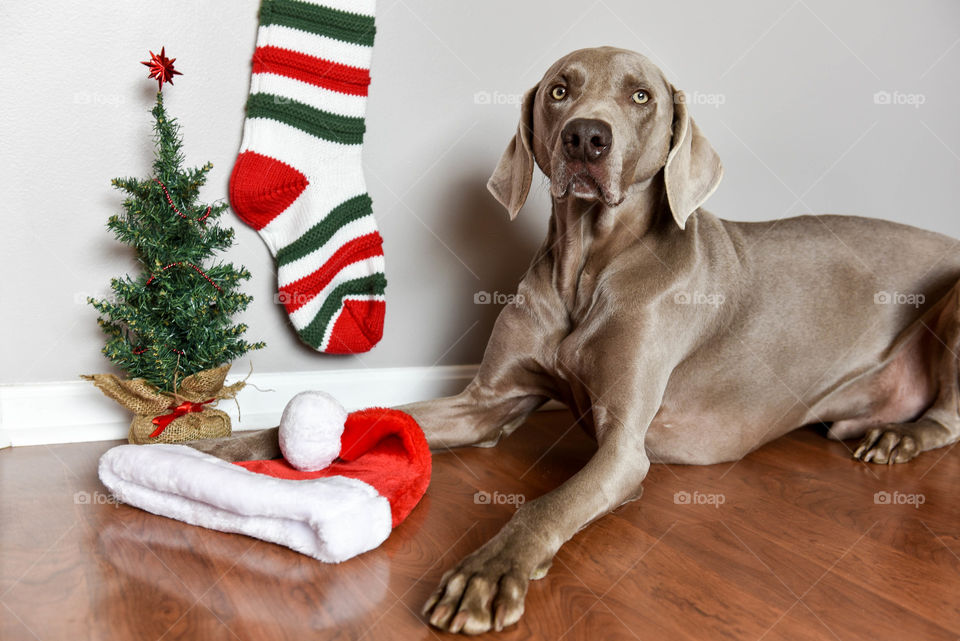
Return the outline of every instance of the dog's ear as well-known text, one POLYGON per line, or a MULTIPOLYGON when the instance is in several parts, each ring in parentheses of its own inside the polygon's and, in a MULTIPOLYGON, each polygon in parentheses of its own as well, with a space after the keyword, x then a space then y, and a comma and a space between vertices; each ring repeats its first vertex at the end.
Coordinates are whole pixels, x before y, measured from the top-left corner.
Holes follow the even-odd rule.
POLYGON ((688 112, 685 95, 682 91, 674 90, 673 98, 674 104, 672 144, 665 165, 665 182, 669 205, 674 218, 681 229, 685 228, 687 218, 703 204, 719 185, 723 172, 722 164, 716 152, 700 131, 688 112))
POLYGON ((533 125, 533 108, 539 83, 525 93, 522 103, 521 113, 517 131, 507 147, 487 184, 487 188, 509 213, 511 220, 515 218, 528 196, 533 174, 534 160, 532 145, 533 125))

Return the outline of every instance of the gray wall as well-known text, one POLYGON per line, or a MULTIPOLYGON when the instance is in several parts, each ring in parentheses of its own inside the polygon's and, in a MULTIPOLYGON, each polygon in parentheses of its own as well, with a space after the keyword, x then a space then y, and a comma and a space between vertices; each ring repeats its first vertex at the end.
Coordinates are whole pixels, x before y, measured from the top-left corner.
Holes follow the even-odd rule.
MULTIPOLYGON (((854 1, 817 0, 640 2, 636 0, 520 1, 381 0, 369 106, 366 176, 387 248, 388 306, 385 338, 373 352, 353 357, 321 356, 300 345, 274 300, 272 260, 256 234, 229 214, 223 219, 237 228, 238 242, 228 257, 254 272, 247 290, 257 298, 244 316, 251 338, 267 340, 269 347, 251 357, 258 372, 477 363, 498 308, 473 304, 477 290, 511 292, 545 231, 547 207, 543 177, 537 177, 534 197, 513 224, 485 191, 484 183, 516 125, 518 95, 535 82, 553 59, 576 47, 610 44, 642 51, 663 67, 673 82, 693 96, 693 115, 725 160, 726 178, 707 208, 730 219, 759 220, 807 212, 853 213, 898 220, 960 237, 960 4, 954 0, 854 1), (876 104, 877 91, 891 92, 891 104, 876 104)), ((109 278, 133 268, 128 252, 103 227, 121 200, 108 181, 118 175, 146 175, 150 165, 149 115, 154 89, 139 61, 164 44, 184 74, 165 90, 169 108, 182 122, 189 164, 215 163, 204 197, 222 199, 239 141, 256 27, 257 0, 46 2, 5 1, 0 7, 0 136, 3 229, 0 233, 1 383, 68 380, 83 372, 109 371, 94 313, 82 300, 105 291, 109 278)))

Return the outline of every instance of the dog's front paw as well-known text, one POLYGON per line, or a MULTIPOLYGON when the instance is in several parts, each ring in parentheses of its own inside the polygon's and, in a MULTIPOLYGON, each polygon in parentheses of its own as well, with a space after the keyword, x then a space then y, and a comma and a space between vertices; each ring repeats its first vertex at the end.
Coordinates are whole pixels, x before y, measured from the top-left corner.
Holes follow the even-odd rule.
POLYGON ((890 425, 883 427, 873 428, 868 431, 852 456, 862 461, 881 464, 904 463, 916 457, 920 452, 916 436, 909 425, 890 425))
POLYGON ((437 589, 428 600, 422 611, 432 626, 454 633, 479 634, 494 629, 498 631, 517 622, 523 614, 529 579, 543 576, 549 564, 541 564, 538 571, 517 551, 521 547, 511 542, 503 543, 495 538, 460 562, 457 566, 444 575, 437 589))

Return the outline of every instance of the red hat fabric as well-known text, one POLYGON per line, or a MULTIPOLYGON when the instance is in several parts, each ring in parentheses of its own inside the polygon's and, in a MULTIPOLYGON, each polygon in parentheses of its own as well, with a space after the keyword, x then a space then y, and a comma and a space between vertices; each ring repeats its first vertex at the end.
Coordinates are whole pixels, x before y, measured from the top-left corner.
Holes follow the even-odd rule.
POLYGON ((347 417, 341 437, 340 456, 326 468, 316 471, 300 471, 283 459, 243 461, 235 464, 253 472, 279 478, 298 481, 339 476, 351 478, 368 484, 389 501, 392 519, 391 527, 395 527, 406 518, 424 494, 430 481, 432 468, 430 451, 422 430, 411 416, 401 411, 387 408, 371 408, 350 413, 347 417))

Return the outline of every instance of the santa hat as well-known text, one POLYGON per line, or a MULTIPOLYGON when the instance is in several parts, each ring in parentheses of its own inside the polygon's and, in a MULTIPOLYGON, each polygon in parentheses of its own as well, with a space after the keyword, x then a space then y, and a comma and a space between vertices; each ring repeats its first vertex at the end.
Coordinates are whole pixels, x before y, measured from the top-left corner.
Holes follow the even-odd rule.
POLYGON ((431 456, 422 430, 411 416, 396 409, 374 408, 348 413, 331 397, 321 392, 306 392, 295 397, 285 409, 280 426, 280 445, 286 459, 245 461, 232 464, 183 445, 120 445, 103 454, 98 471, 103 484, 120 500, 150 512, 216 530, 244 534, 286 546, 325 562, 339 562, 379 546, 418 503, 430 482, 431 456))

